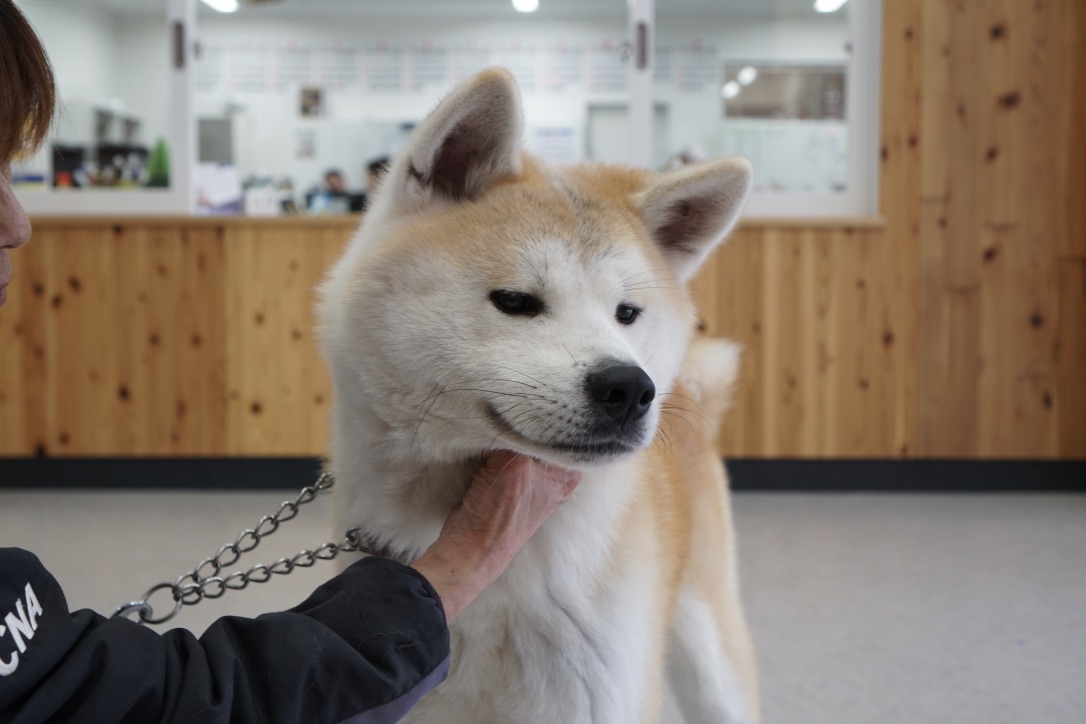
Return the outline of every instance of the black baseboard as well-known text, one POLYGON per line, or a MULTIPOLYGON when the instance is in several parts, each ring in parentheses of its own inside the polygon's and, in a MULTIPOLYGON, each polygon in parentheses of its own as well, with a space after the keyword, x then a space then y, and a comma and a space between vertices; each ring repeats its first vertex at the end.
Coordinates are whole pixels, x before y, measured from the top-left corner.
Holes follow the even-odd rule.
MULTIPOLYGON (((1046 492, 1086 493, 1086 461, 863 460, 733 459, 726 461, 734 491, 820 492, 1011 493, 1046 492)), ((161 489, 184 490, 298 490, 316 480, 321 468, 321 460, 309 458, 0 458, 0 489, 161 489)))
POLYGON ((0 458, 0 489, 76 488, 205 490, 236 490, 299 489, 316 481, 321 471, 321 460, 314 458, 155 458, 0 458))
POLYGON ((899 460, 783 460, 742 459, 727 461, 733 489, 739 491, 824 492, 1007 493, 1058 492, 1086 493, 1086 461, 899 460))

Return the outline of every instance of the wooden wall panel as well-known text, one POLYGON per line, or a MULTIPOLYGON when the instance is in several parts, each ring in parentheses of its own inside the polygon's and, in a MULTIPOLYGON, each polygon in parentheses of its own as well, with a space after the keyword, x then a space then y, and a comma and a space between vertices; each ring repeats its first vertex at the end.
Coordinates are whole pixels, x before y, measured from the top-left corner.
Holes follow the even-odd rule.
MULTIPOLYGON (((49 383, 45 361, 48 331, 45 316, 46 309, 44 281, 45 253, 26 254, 22 248, 13 260, 15 271, 12 286, 8 288, 7 303, 0 314, 0 455, 29 455, 44 454, 49 426, 47 398, 49 383)), ((38 236, 46 238, 45 246, 49 246, 49 231, 38 236)))
POLYGON ((212 230, 98 224, 93 226, 64 226, 36 231, 34 244, 19 252, 19 285, 10 305, 0 315, 0 345, 6 358, 2 378, 0 454, 95 455, 183 455, 220 453, 223 449, 223 328, 221 238, 212 230))
POLYGON ((1086 441, 1060 435, 1056 398, 1081 399, 1079 388, 1058 385, 1059 342, 1073 331, 1060 328, 1061 320, 1084 321, 1084 307, 1074 304, 1061 312, 1060 281, 1069 240, 1065 143, 1071 143, 1066 107, 1072 70, 1084 54, 1063 32, 1073 2, 1020 3, 1009 0, 928 0, 923 5, 928 36, 921 41, 924 76, 921 178, 920 304, 918 453, 923 456, 1050 457, 1086 454, 1086 441))
POLYGON ((226 272, 232 282, 227 289, 227 313, 232 329, 227 348, 227 377, 228 399, 227 431, 228 447, 242 455, 261 455, 271 451, 284 455, 323 455, 329 434, 327 418, 330 400, 330 380, 314 340, 314 289, 325 271, 340 254, 347 236, 340 230, 307 230, 236 226, 228 229, 226 272))
MULTIPOLYGON (((721 432, 722 449, 732 457, 1086 458, 1086 135, 1080 131, 1086 121, 1086 3, 1075 0, 885 0, 884 7, 882 130, 880 188, 882 227, 758 222, 741 226, 707 264, 692 290, 709 333, 734 338, 745 348, 733 412, 721 432)), ((327 438, 328 379, 313 341, 313 287, 354 228, 353 220, 126 220, 122 223, 37 219, 34 243, 14 255, 17 276, 0 319, 0 455, 321 455, 327 438)))

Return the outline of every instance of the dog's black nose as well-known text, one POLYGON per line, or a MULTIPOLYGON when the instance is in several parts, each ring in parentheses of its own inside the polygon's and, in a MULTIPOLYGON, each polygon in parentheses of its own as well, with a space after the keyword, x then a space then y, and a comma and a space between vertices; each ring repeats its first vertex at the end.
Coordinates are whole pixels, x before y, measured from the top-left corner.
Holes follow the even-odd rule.
POLYGON ((599 403, 605 412, 621 426, 629 422, 637 421, 647 413, 655 396, 655 387, 650 377, 639 367, 627 365, 615 365, 587 374, 587 383, 590 396, 599 403))

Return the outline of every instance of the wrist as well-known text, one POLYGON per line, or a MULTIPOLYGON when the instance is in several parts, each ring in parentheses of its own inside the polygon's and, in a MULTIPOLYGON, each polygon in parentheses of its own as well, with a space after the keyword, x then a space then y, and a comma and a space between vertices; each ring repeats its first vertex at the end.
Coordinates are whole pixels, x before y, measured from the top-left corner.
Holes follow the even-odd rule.
POLYGON ((411 565, 415 570, 422 574, 437 592, 442 604, 448 622, 452 622, 493 580, 488 567, 481 558, 455 546, 451 549, 440 540, 411 565))

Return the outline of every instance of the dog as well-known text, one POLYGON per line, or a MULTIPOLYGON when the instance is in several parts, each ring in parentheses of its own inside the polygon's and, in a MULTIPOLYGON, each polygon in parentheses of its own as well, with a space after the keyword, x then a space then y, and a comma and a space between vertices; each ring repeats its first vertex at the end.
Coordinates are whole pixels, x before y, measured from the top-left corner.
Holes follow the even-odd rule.
POLYGON ((697 315, 684 285, 735 224, 752 184, 751 166, 743 159, 725 159, 664 173, 594 164, 550 167, 521 150, 522 114, 518 88, 509 72, 492 68, 458 87, 419 125, 389 171, 374 204, 318 292, 319 339, 333 381, 331 469, 337 481, 338 531, 356 526, 392 556, 409 564, 433 542, 488 451, 506 449, 584 472, 578 489, 521 550, 506 572, 453 622, 450 677, 409 712, 405 722, 548 724, 666 722, 717 723, 759 721, 756 663, 739 596, 735 547, 725 469, 713 442, 739 366, 739 347, 727 341, 693 338, 697 315))

